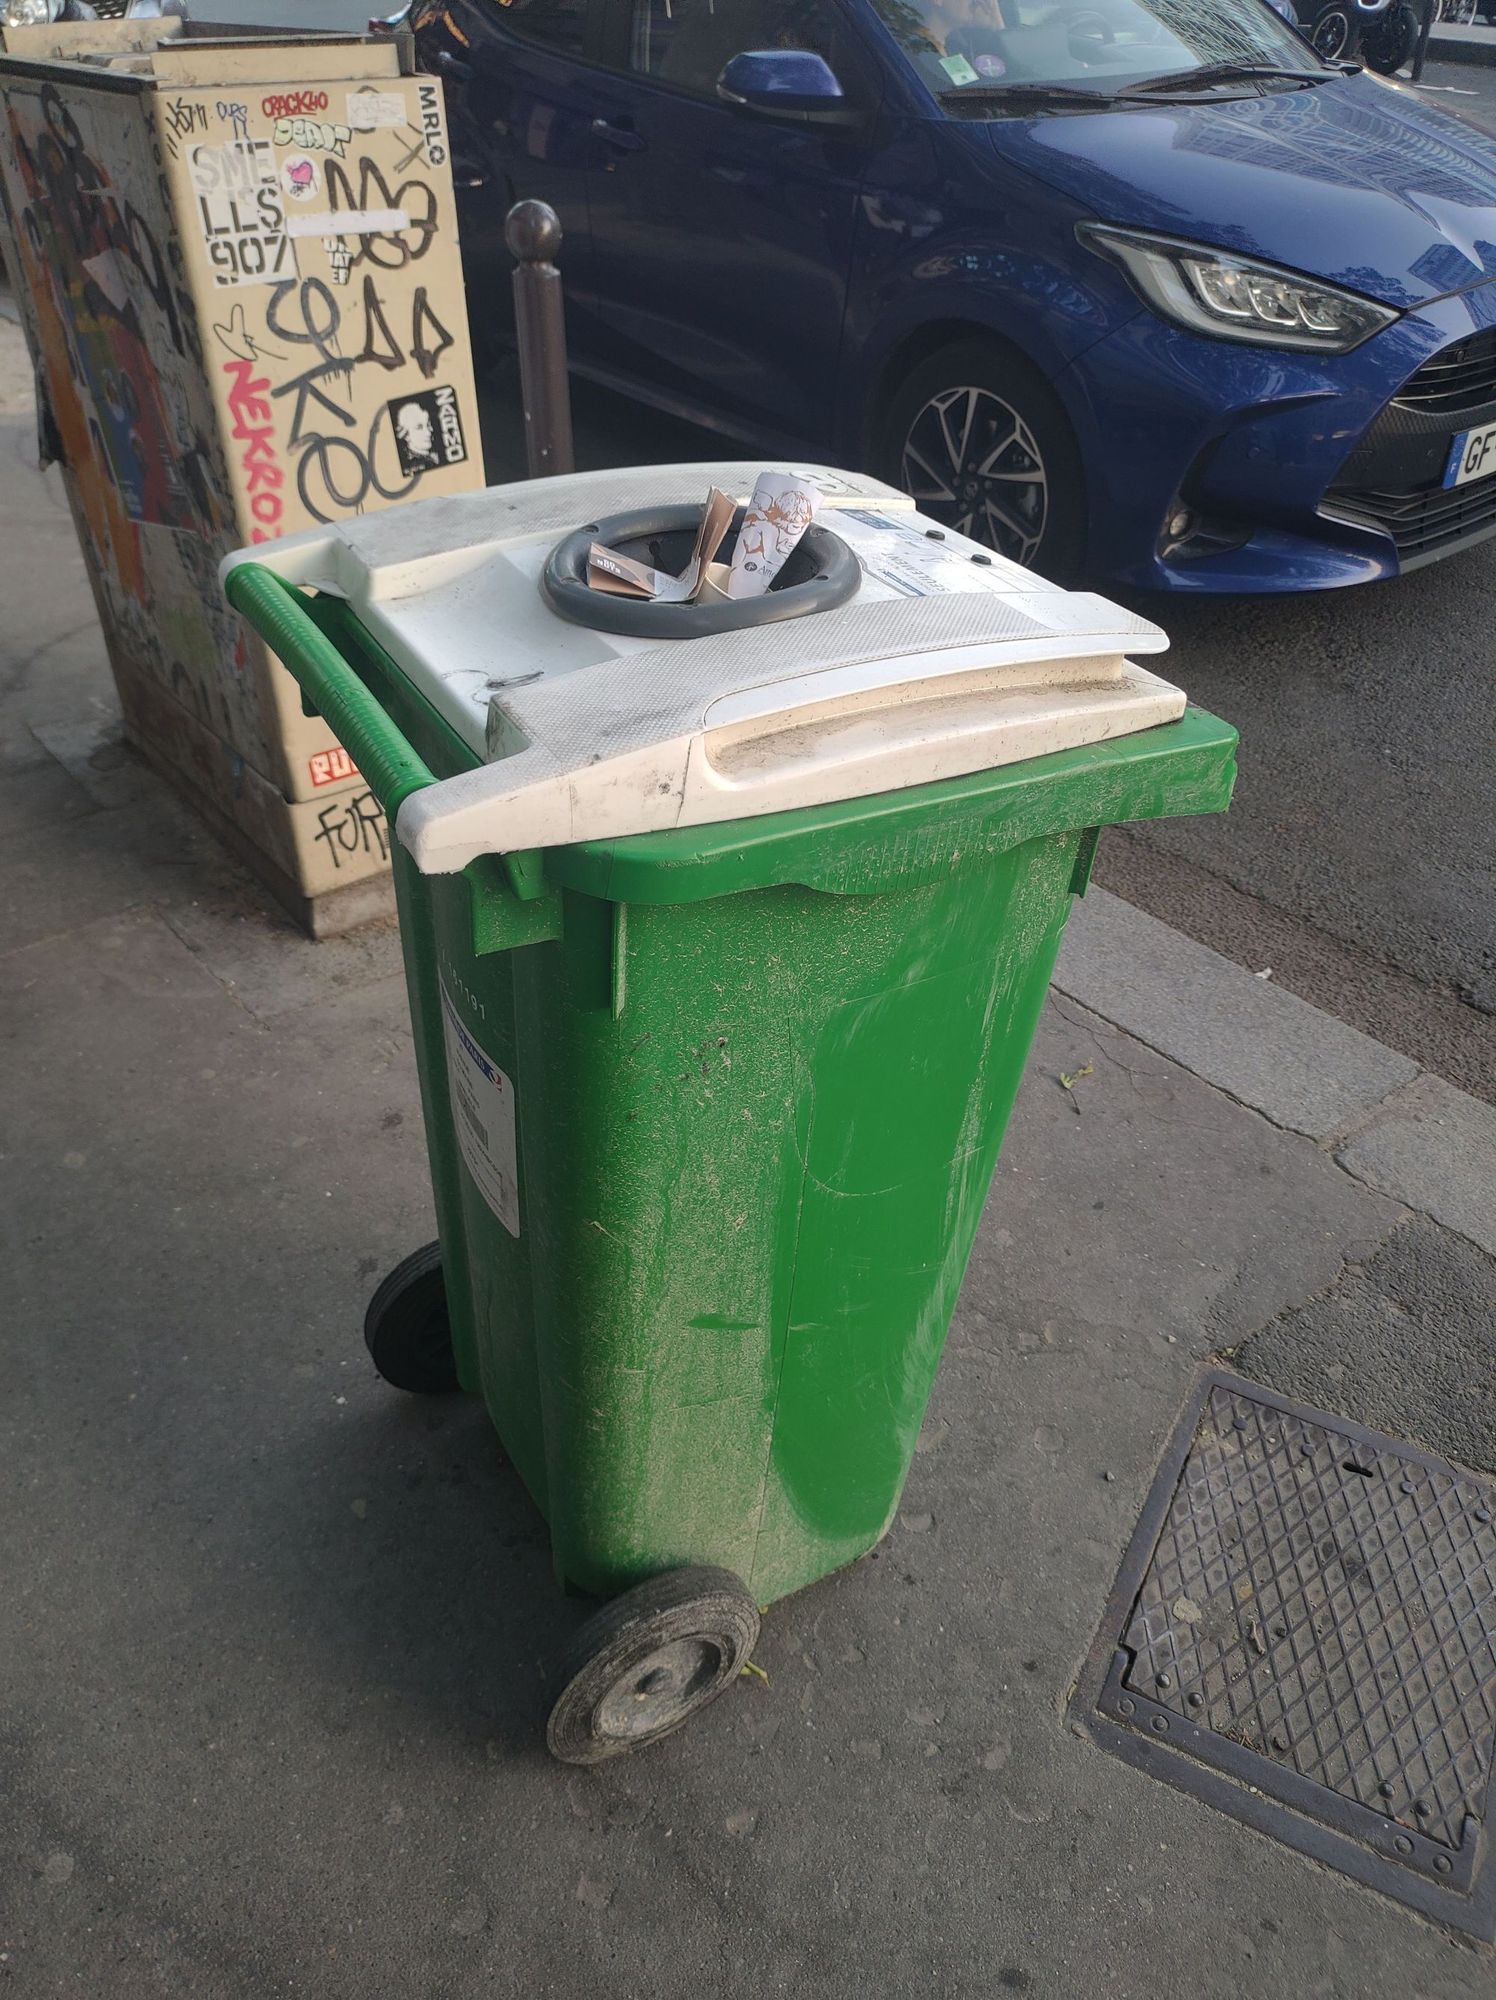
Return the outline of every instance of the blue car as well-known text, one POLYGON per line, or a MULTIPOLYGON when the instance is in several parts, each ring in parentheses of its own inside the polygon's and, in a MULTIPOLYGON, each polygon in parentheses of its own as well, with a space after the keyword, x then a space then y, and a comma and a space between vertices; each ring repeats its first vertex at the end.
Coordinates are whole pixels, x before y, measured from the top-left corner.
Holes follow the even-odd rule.
POLYGON ((1321 588, 1392 576, 1496 532, 1496 141, 1384 79, 1328 65, 1262 0, 415 0, 405 15, 423 64, 446 82, 472 320, 480 340, 502 341, 512 320, 503 215, 516 198, 541 197, 560 212, 571 359, 577 372, 774 457, 805 455, 867 467, 902 484, 936 517, 1063 582, 1085 577, 1112 587, 1248 593, 1321 588))

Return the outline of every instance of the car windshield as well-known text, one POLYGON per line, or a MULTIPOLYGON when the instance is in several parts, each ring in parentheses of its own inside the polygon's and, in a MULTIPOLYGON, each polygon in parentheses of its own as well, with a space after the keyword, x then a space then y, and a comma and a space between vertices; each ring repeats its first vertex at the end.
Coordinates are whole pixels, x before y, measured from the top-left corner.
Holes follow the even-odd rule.
POLYGON ((1068 103, 1075 92, 1088 91, 1103 99, 1119 89, 1158 79, 1161 93, 1189 91, 1194 77, 1202 94, 1238 86, 1291 88, 1300 75, 1308 82, 1334 75, 1265 0, 872 0, 873 7, 905 49, 929 87, 958 115, 1000 115, 1004 98, 1041 104, 1047 94, 1068 103))

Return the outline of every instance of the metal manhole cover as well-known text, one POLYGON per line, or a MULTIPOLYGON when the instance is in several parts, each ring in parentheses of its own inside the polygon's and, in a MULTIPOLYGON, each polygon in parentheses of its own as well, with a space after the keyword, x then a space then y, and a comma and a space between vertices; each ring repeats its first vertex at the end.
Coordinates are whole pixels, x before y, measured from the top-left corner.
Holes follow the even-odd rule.
POLYGON ((1214 1371, 1204 1378, 1167 1450, 1116 1584, 1071 1713, 1105 1749, 1460 1931, 1496 1938, 1496 1882, 1488 1824, 1496 1734, 1496 1493, 1485 1483, 1403 1443, 1280 1399, 1242 1379, 1214 1371))

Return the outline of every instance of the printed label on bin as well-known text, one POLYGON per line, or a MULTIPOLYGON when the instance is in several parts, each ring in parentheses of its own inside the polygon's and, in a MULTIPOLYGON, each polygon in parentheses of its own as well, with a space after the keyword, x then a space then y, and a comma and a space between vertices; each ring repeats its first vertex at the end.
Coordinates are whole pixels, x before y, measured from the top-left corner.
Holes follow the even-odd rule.
POLYGON ((461 1157, 486 1203, 512 1236, 520 1236, 514 1091, 511 1080, 477 1043, 462 1022, 443 983, 441 995, 449 1087, 456 1135, 461 1157))
POLYGON ((973 545, 961 538, 948 541, 910 523, 909 518, 870 509, 841 508, 825 516, 827 524, 852 546, 869 575, 905 596, 929 596, 959 593, 1011 593, 1015 587, 1012 574, 985 557, 973 561, 973 545))

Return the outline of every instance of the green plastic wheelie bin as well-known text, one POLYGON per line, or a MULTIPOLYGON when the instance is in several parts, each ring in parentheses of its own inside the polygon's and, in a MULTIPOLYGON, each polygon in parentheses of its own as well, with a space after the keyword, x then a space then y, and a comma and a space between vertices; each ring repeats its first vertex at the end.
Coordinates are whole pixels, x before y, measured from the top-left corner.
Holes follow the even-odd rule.
POLYGON ((387 1277, 372 1300, 365 1333, 378 1371, 400 1388, 479 1395, 549 1527, 558 1577, 607 1601, 580 1629, 557 1675, 547 1737, 560 1758, 587 1763, 667 1734, 730 1684, 756 1643, 760 1609, 872 1550, 893 1519, 1070 905, 1083 892, 1102 825, 1226 807, 1233 782, 1235 731, 1193 708, 1163 725, 930 782, 751 817, 479 854, 447 872, 423 873, 404 838, 411 802, 484 760, 376 634, 373 609, 301 588, 249 560, 228 572, 226 588, 331 724, 399 829, 393 862, 440 1238, 387 1277))

